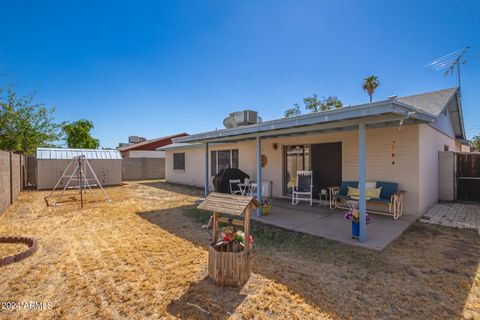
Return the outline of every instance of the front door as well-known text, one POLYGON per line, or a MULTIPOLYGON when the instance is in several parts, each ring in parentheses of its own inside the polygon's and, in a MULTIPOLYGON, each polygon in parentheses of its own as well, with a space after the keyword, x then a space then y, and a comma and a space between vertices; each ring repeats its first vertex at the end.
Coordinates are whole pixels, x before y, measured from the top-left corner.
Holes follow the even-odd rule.
POLYGON ((292 189, 296 184, 297 171, 310 170, 310 149, 309 145, 296 145, 294 146, 286 146, 284 149, 285 164, 284 169, 284 193, 289 196, 292 192, 292 189))
POLYGON ((314 196, 317 197, 321 189, 325 189, 332 186, 340 186, 342 179, 342 146, 341 142, 332 143, 311 144, 311 166, 313 173, 314 196))

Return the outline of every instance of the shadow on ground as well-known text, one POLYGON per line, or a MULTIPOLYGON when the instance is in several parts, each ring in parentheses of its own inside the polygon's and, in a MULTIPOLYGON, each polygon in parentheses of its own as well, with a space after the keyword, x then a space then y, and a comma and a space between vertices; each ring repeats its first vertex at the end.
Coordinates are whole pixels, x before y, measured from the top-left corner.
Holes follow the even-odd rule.
POLYGON ((199 282, 191 285, 185 294, 181 298, 174 300, 168 305, 167 310, 173 315, 182 319, 228 319, 247 296, 241 293, 241 288, 229 287, 221 287, 216 285, 206 277, 199 282))
POLYGON ((158 180, 160 181, 148 182, 142 182, 139 184, 146 186, 155 188, 168 191, 186 195, 201 196, 203 196, 203 188, 201 188, 193 186, 188 186, 177 184, 170 183, 166 182, 163 180, 158 180))
MULTIPOLYGON (((464 318, 465 308, 473 317, 478 316, 478 301, 466 307, 480 260, 480 238, 477 232, 415 223, 397 240, 381 253, 344 245, 328 240, 260 224, 253 222, 254 247, 253 272, 287 287, 289 291, 297 294, 323 312, 333 317, 346 318, 464 318)), ((185 295, 170 304, 169 309, 172 314, 188 317, 192 311, 199 316, 208 318, 212 313, 217 317, 225 317, 237 307, 245 297, 238 292, 217 287, 206 278, 190 287, 185 295), (218 295, 225 295, 224 307, 214 298, 218 295)), ((142 218, 179 237, 206 248, 210 237, 200 226, 209 219, 209 214, 195 209, 193 205, 157 211, 138 213, 142 218)), ((164 188, 176 192, 177 186, 166 184, 154 184, 158 188, 164 188)))

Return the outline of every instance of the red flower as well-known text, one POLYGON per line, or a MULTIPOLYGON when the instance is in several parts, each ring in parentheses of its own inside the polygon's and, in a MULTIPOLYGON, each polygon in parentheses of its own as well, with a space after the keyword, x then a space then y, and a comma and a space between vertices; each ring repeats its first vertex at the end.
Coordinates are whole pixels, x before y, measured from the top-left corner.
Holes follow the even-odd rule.
POLYGON ((223 238, 224 241, 228 242, 234 239, 233 238, 231 235, 225 235, 223 238))
POLYGON ((253 242, 253 236, 251 235, 249 235, 249 244, 251 245, 253 242))

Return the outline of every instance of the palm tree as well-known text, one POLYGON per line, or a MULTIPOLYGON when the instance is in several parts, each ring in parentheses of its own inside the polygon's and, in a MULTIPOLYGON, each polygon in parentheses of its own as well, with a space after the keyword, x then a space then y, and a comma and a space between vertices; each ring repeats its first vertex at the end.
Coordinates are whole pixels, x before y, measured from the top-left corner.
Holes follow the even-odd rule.
POLYGON ((366 78, 365 78, 362 86, 364 91, 368 91, 367 92, 370 98, 370 104, 372 101, 372 97, 374 92, 377 88, 379 85, 378 77, 373 75, 370 76, 366 78))

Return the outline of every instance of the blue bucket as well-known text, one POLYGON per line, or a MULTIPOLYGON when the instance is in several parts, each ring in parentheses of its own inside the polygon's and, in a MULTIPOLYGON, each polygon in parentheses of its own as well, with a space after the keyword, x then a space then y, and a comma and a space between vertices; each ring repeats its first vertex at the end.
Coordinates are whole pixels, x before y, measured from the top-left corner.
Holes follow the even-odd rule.
POLYGON ((359 236, 359 223, 357 222, 352 221, 351 226, 352 224, 352 238, 357 238, 358 240, 359 236))

